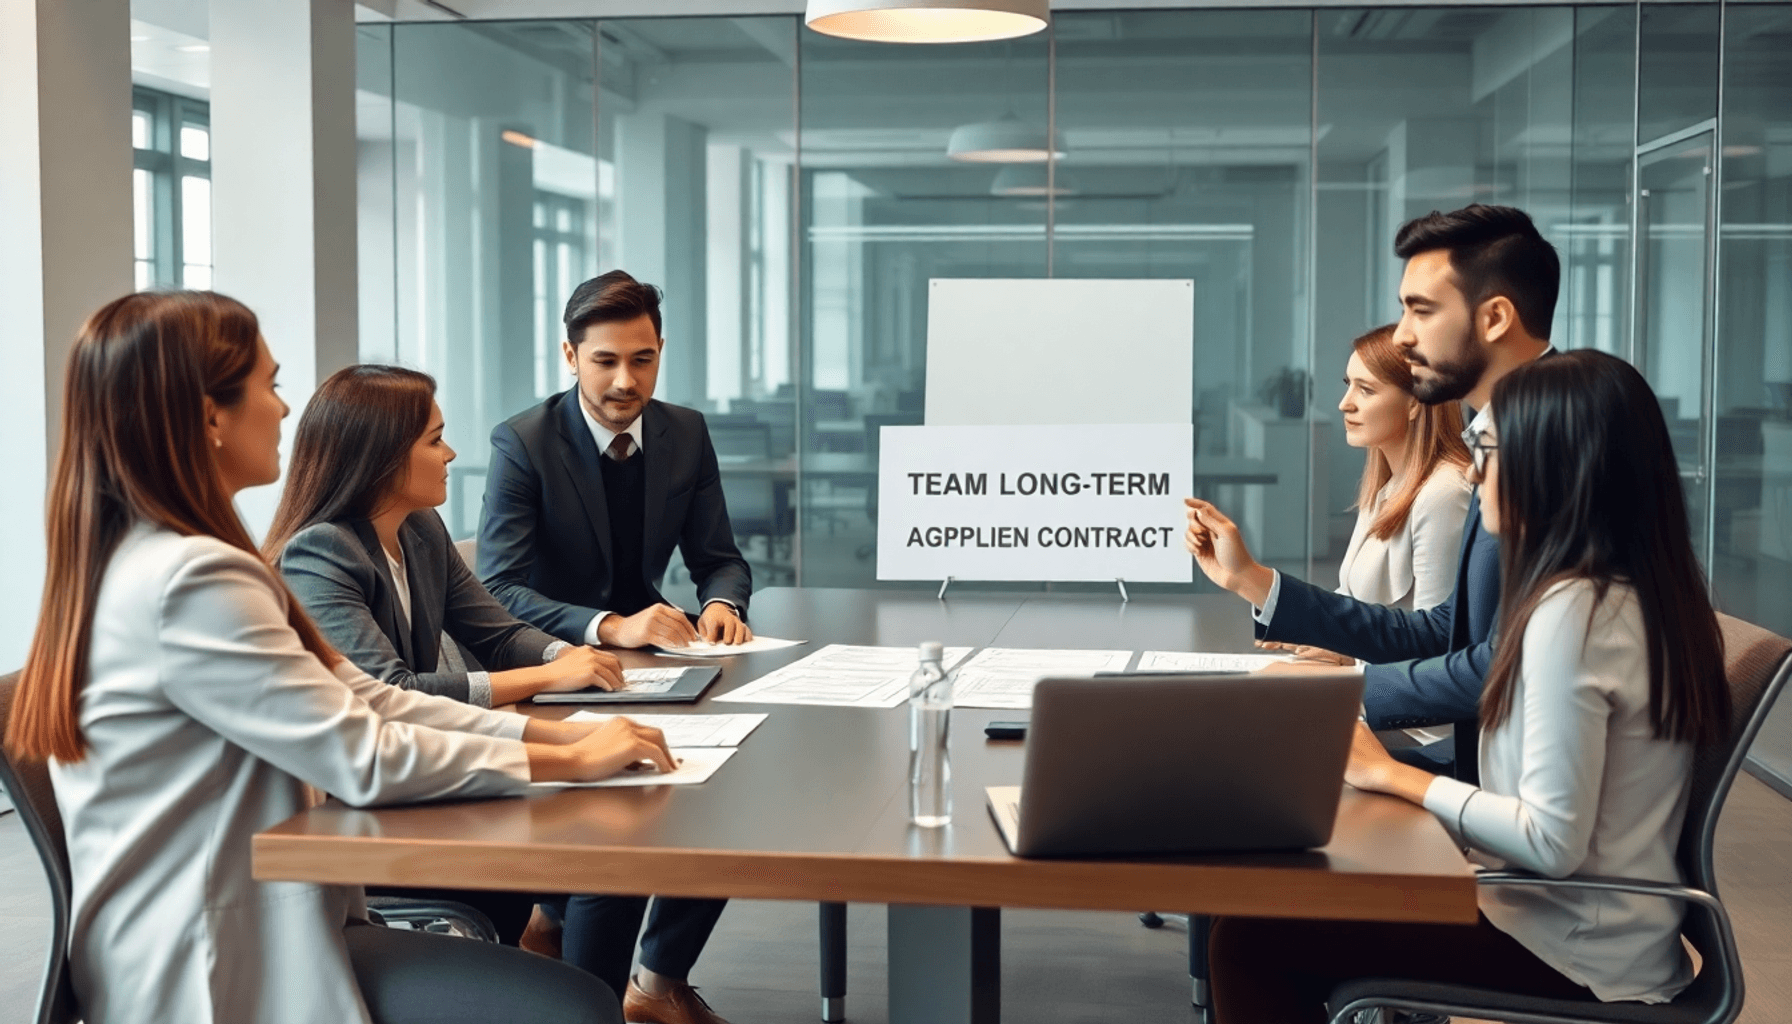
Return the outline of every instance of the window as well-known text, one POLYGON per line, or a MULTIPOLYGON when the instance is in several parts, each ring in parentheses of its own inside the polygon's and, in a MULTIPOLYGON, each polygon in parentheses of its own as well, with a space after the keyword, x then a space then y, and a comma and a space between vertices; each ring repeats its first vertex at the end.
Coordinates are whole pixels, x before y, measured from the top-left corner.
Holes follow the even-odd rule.
POLYGON ((204 101, 139 87, 133 93, 132 137, 134 150, 133 189, 135 287, 140 288, 212 288, 209 107, 204 101))

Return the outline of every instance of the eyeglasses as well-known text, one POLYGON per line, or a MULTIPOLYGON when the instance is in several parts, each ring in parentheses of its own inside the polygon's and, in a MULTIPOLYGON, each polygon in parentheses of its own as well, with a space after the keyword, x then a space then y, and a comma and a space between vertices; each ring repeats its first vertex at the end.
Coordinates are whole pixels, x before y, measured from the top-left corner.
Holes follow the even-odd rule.
POLYGON ((1483 431, 1470 428, 1462 432, 1461 437, 1465 445, 1469 448, 1473 470, 1478 475, 1485 475, 1489 453, 1497 451, 1500 446, 1483 431))

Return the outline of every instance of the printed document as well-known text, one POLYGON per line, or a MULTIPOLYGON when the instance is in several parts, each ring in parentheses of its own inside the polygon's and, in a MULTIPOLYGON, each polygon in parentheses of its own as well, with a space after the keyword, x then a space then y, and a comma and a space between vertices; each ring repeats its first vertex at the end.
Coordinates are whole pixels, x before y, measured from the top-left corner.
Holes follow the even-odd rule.
POLYGON ((736 747, 767 718, 766 714, 681 715, 656 714, 615 714, 581 711, 568 716, 567 721, 599 722, 618 717, 626 717, 642 725, 660 729, 664 734, 668 745, 674 747, 736 747))
POLYGON ((956 707, 1018 709, 1031 709, 1033 687, 1041 678, 1089 676, 1099 672, 1120 672, 1126 669, 1132 657, 1132 651, 1094 650, 1043 650, 999 648, 984 648, 954 676, 953 702, 956 707))
POLYGON ((665 655, 680 657, 721 657, 770 651, 806 643, 806 641, 780 639, 756 635, 752 640, 741 644, 729 645, 701 640, 682 647, 666 648, 657 648, 658 652, 665 655))
POLYGON ((600 788, 700 784, 708 780, 737 750, 732 747, 673 747, 671 753, 681 762, 675 771, 664 773, 649 771, 625 771, 606 779, 589 782, 540 782, 532 784, 538 788, 600 788))
POLYGON ((1142 654, 1137 670, 1163 672, 1246 672, 1255 671, 1276 663, 1292 661, 1290 656, 1266 654, 1241 654, 1185 652, 1147 651, 1142 654))
MULTIPOLYGON (((907 701, 909 681, 919 664, 916 647, 884 647, 831 644, 800 660, 776 670, 736 690, 713 698, 716 702, 792 704, 878 708, 894 708, 907 701)), ((949 672, 971 652, 971 647, 945 647, 942 667, 949 672)))

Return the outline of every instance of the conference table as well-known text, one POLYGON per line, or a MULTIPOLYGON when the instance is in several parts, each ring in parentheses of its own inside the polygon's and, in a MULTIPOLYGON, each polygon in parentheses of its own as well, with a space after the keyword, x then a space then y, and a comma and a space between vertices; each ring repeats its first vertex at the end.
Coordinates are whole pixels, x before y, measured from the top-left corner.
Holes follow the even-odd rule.
MULTIPOLYGON (((1310 852, 1095 861, 1029 860, 1011 857, 986 810, 984 787, 1019 783, 1025 744, 985 739, 985 722, 1016 717, 1015 711, 956 709, 950 723, 954 821, 940 830, 907 822, 907 710, 716 703, 711 699, 830 643, 906 646, 933 639, 949 645, 1071 649, 1245 651, 1251 643, 1248 610, 1231 595, 1182 596, 981 592, 956 588, 940 600, 930 591, 776 588, 754 595, 750 622, 762 635, 808 641, 805 645, 718 660, 722 674, 696 705, 639 705, 651 713, 766 712, 769 716, 707 783, 683 786, 545 789, 525 797, 359 810, 330 801, 257 835, 252 843, 255 878, 319 883, 873 903, 889 905, 889 1018, 893 1024, 989 1024, 998 1020, 1001 907, 1458 923, 1476 919, 1475 884, 1468 863, 1432 815, 1404 801, 1345 789, 1330 845, 1310 852)), ((626 666, 681 663, 645 652, 624 651, 626 666)), ((523 714, 563 718, 573 707, 524 705, 523 714)))

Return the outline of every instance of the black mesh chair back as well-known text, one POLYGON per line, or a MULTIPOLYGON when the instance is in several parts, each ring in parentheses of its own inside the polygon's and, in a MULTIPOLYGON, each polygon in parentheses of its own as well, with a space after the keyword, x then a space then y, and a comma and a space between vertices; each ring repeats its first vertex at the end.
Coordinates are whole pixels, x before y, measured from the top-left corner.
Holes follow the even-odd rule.
MULTIPOLYGON (((67 964, 72 898, 68 850, 46 763, 15 760, 9 752, 0 757, 0 782, 11 797, 44 867, 52 902, 52 923, 42 986, 33 1020, 36 1024, 73 1024, 80 1019, 68 975, 67 964)), ((0 733, 9 719, 20 675, 15 672, 0 678, 0 733)))
MULTIPOLYGON (((1792 641, 1733 616, 1718 615, 1725 646, 1726 675, 1732 702, 1731 742, 1702 748, 1695 756, 1687 814, 1677 852, 1685 885, 1719 896, 1714 859, 1715 833, 1723 806, 1747 752, 1792 669, 1792 641)), ((1699 953, 1704 965, 1694 983, 1675 1000, 1677 1004, 1706 1011, 1701 1019, 1717 1021, 1732 1020, 1740 1012, 1744 989, 1740 966, 1722 953, 1734 941, 1725 942, 1718 929, 1728 927, 1709 909, 1693 904, 1688 906, 1682 932, 1699 953)))

